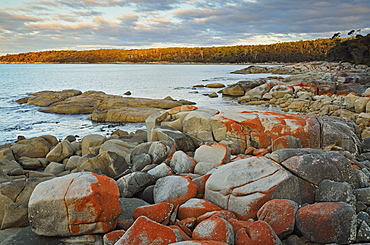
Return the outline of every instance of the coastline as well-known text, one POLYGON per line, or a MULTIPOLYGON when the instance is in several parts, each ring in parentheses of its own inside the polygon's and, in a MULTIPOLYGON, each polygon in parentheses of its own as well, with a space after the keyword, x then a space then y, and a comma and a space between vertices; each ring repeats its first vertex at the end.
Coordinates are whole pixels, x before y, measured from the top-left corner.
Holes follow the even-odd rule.
POLYGON ((185 101, 166 98, 161 101, 105 94, 101 91, 87 91, 83 93, 77 90, 41 91, 20 99, 16 102, 42 107, 39 111, 64 114, 85 112, 102 121, 106 121, 108 116, 124 115, 121 122, 135 118, 137 108, 154 105, 154 109, 144 118, 145 129, 131 133, 120 130, 105 135, 90 134, 80 138, 70 135, 61 139, 49 134, 28 138, 20 136, 14 144, 0 146, 0 196, 6 205, 0 210, 1 224, 0 239, 7 245, 28 241, 30 237, 43 242, 64 242, 76 239, 85 243, 100 244, 108 240, 114 244, 126 244, 140 237, 149 242, 170 237, 173 244, 186 240, 198 242, 200 237, 208 243, 220 243, 220 237, 229 244, 235 244, 234 238, 241 240, 250 239, 252 244, 262 242, 252 234, 263 234, 264 244, 281 244, 294 240, 296 245, 305 242, 350 244, 356 241, 369 242, 369 238, 361 235, 369 221, 363 218, 370 208, 366 193, 370 191, 370 86, 362 86, 370 77, 370 67, 345 63, 311 62, 283 66, 267 67, 253 66, 233 72, 247 74, 261 74, 261 69, 273 76, 234 83, 227 86, 216 81, 200 87, 194 84, 193 90, 208 88, 217 89, 222 96, 232 96, 242 104, 276 106, 285 112, 262 111, 234 108, 223 110, 200 108, 185 101), (324 228, 319 229, 313 220, 324 223, 324 228), (54 226, 56 216, 64 221, 54 226), (9 190, 18 190, 15 198, 9 190), (278 74, 290 74, 284 78, 278 74))

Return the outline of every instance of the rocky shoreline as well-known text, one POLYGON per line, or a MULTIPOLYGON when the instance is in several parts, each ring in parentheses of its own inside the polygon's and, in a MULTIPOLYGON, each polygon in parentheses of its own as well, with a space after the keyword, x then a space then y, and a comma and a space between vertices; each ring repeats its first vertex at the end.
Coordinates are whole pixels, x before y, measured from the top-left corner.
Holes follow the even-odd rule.
POLYGON ((142 99, 110 95, 95 91, 84 92, 73 90, 39 92, 17 101, 43 107, 42 112, 91 114, 90 119, 98 121, 145 121, 146 131, 139 130, 132 134, 119 130, 108 136, 93 134, 78 140, 72 135, 60 140, 50 134, 28 139, 20 137, 15 144, 0 146, 0 238, 3 244, 241 244, 349 244, 370 242, 370 122, 366 117, 370 112, 369 91, 370 67, 344 63, 316 62, 290 65, 277 68, 260 68, 252 67, 237 72, 269 72, 294 75, 284 78, 276 76, 266 79, 240 82, 217 91, 223 95, 238 97, 240 103, 273 105, 281 107, 285 112, 256 111, 239 108, 221 111, 197 107, 188 101, 142 99))

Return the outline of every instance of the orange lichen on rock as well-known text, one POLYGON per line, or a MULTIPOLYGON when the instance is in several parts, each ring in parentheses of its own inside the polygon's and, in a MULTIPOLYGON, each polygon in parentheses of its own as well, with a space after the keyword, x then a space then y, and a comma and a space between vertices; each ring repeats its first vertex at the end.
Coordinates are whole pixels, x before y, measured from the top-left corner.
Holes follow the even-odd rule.
POLYGON ((170 218, 171 214, 174 209, 174 205, 171 203, 166 202, 163 202, 159 203, 147 206, 142 206, 135 209, 132 215, 134 220, 141 216, 145 216, 150 219, 159 223, 163 222, 168 223, 168 220, 170 218))
POLYGON ((183 240, 183 238, 171 228, 153 221, 148 218, 144 216, 140 216, 134 223, 117 242, 116 245, 125 245, 129 244, 142 245, 154 244, 159 245, 165 245, 183 240))
POLYGON ((179 206, 178 215, 178 217, 180 220, 193 217, 195 218, 200 216, 208 212, 221 210, 221 208, 211 202, 204 199, 192 198, 183 204, 179 206))
POLYGON ((274 231, 269 224, 263 221, 255 221, 248 226, 247 229, 239 229, 236 234, 236 240, 235 244, 238 245, 274 245, 281 244, 280 240, 277 236, 274 231))

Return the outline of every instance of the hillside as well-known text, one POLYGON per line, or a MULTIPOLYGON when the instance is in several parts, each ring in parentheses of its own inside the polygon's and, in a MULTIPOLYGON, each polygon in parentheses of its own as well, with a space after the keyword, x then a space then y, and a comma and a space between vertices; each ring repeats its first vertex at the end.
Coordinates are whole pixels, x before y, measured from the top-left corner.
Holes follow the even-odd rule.
POLYGON ((331 47, 332 49, 337 43, 348 39, 319 39, 313 40, 277 43, 269 45, 247 45, 216 47, 182 48, 135 49, 128 50, 122 49, 106 49, 82 51, 65 50, 61 51, 50 51, 23 53, 11 55, 0 56, 0 63, 111 63, 126 62, 139 63, 162 62, 172 62, 177 63, 188 62, 211 63, 264 63, 269 62, 288 63, 309 61, 324 60, 331 47))
POLYGON ((370 33, 366 36, 357 36, 356 39, 351 39, 340 43, 332 48, 328 53, 328 61, 347 61, 352 63, 361 64, 366 64, 370 66, 370 33))

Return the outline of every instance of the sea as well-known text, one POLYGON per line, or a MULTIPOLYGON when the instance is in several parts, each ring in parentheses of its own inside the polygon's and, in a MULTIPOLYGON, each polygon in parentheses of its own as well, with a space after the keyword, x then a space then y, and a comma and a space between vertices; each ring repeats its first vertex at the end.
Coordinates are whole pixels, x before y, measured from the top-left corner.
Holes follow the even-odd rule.
POLYGON ((145 123, 97 123, 86 119, 88 115, 66 115, 38 112, 39 107, 26 104, 19 104, 14 101, 32 93, 45 90, 56 91, 67 89, 76 89, 82 91, 103 91, 108 94, 122 95, 127 91, 131 92, 131 97, 152 98, 162 99, 169 95, 174 99, 184 99, 196 102, 197 107, 206 107, 221 110, 239 106, 248 107, 237 103, 237 98, 223 97, 220 93, 218 98, 210 98, 206 95, 221 89, 201 88, 194 88, 193 85, 204 85, 212 83, 221 83, 228 85, 241 81, 270 76, 272 74, 232 74, 231 72, 249 66, 247 65, 213 65, 175 64, 0 64, 0 145, 13 144, 19 135, 28 138, 43 135, 54 135, 60 140, 69 135, 73 135, 79 138, 89 134, 109 135, 117 129, 133 132, 139 129, 145 129, 145 123))

